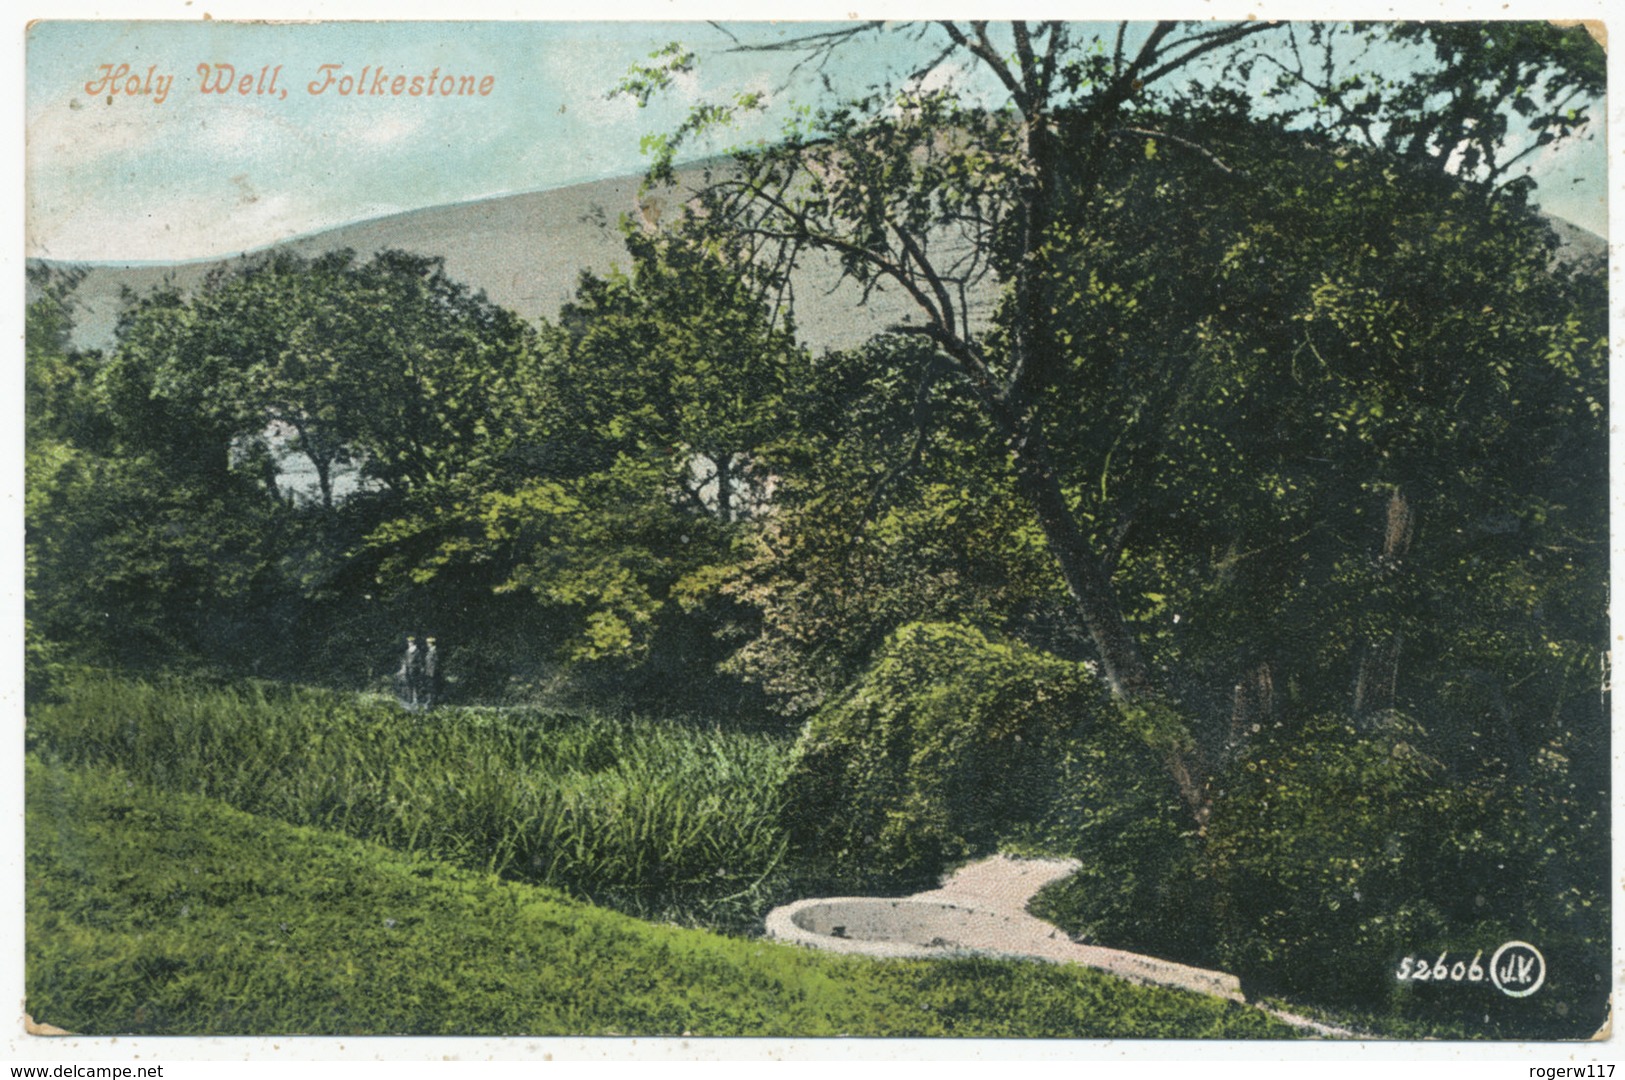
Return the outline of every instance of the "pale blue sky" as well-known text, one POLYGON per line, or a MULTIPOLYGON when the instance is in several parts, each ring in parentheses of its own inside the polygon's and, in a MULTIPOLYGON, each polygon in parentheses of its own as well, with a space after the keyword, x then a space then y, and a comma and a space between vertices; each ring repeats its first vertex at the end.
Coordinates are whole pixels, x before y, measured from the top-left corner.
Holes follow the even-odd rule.
MULTIPOLYGON (((416 22, 241 23, 190 21, 39 23, 29 34, 27 63, 28 255, 74 260, 171 260, 228 254, 333 225, 392 212, 633 172, 642 167, 641 136, 675 127, 689 105, 744 89, 775 91, 793 56, 729 53, 730 38, 706 23, 434 23, 416 22), (342 75, 382 66, 391 78, 444 73, 495 77, 490 96, 470 98, 312 95, 306 91, 322 64, 343 64, 342 75), (607 95, 633 62, 671 40, 682 40, 701 53, 699 71, 649 110, 607 95), (277 95, 203 94, 199 65, 225 63, 240 75, 280 64, 277 95), (148 70, 175 78, 165 102, 151 95, 90 96, 103 64, 126 64, 145 85, 148 70)), ((1536 166, 1547 208, 1597 232, 1606 232, 1601 139, 1546 154, 1536 166)), ((889 35, 845 51, 831 73, 839 90, 859 90, 886 70, 934 52, 923 45, 909 54, 889 35)), ((764 40, 807 31, 808 24, 728 24, 745 39, 764 40)), ((770 115, 734 137, 770 137, 780 121, 770 115)), ((803 82, 800 100, 816 91, 803 82)))

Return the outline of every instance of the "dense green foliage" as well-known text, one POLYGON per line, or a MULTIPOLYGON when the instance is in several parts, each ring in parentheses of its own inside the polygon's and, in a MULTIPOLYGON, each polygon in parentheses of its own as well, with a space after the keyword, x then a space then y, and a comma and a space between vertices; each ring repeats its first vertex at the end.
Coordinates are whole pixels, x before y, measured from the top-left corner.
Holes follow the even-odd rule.
POLYGON ((993 847, 1017 824, 1040 817, 1053 793, 1054 766, 1060 755, 1106 716, 1107 707, 1091 670, 1021 646, 992 642, 976 631, 949 624, 904 625, 881 651, 871 669, 809 721, 793 751, 785 789, 786 809, 796 839, 835 861, 853 881, 893 886, 929 884, 950 864, 993 847))
POLYGON ((88 673, 63 678, 59 701, 37 707, 28 720, 29 745, 59 761, 115 764, 145 784, 218 799, 247 812, 329 829, 523 881, 553 885, 638 914, 738 925, 759 917, 769 887, 783 887, 785 843, 779 819, 780 789, 787 749, 782 740, 678 724, 519 710, 477 710, 404 715, 393 703, 358 701, 353 695, 251 683, 212 686, 180 679, 148 681, 88 673))
POLYGON ((1228 781, 1237 795, 1211 823, 1207 854, 1218 933, 1217 959, 1233 970, 1251 973, 1259 990, 1388 1008, 1393 1016, 1459 1023, 1480 1038, 1586 1038, 1604 1026, 1611 986, 1601 927, 1608 907, 1594 869, 1605 860, 1606 809, 1577 789, 1565 756, 1548 747, 1517 780, 1465 779, 1425 751, 1426 733, 1414 722, 1397 715, 1363 731, 1339 717, 1306 722, 1301 736, 1262 739, 1228 781), (1404 957, 1434 961, 1448 950, 1451 961, 1489 960, 1502 942, 1535 942, 1546 960, 1546 981, 1532 998, 1507 997, 1488 984, 1437 984, 1397 980, 1404 957))
MULTIPOLYGON (((213 276, 194 297, 171 290, 132 300, 109 355, 70 353, 60 325, 71 319, 71 280, 39 282, 29 405, 31 458, 28 521, 33 586, 30 614, 39 637, 71 643, 80 657, 144 665, 189 664, 358 684, 388 665, 394 638, 427 614, 384 588, 359 542, 404 499, 510 454, 518 418, 530 411, 536 364, 533 329, 445 276, 436 260, 387 251, 362 264, 346 250, 311 260, 276 253, 213 276)), ((433 613, 448 631, 481 617, 453 609, 433 613)))
POLYGON ((807 356, 748 286, 748 270, 715 249, 627 232, 631 273, 583 274, 575 297, 542 332, 536 408, 521 421, 517 449, 489 470, 465 472, 456 482, 414 498, 368 537, 368 548, 383 554, 381 578, 397 593, 448 609, 518 596, 533 610, 518 635, 465 624, 466 656, 491 651, 510 665, 540 638, 554 665, 599 702, 609 697, 670 709, 734 710, 750 704, 714 669, 735 644, 724 631, 736 620, 735 604, 695 584, 730 559, 732 547, 767 503, 774 450, 784 436, 785 394, 806 372, 807 356))
POLYGON ((778 711, 803 717, 853 684, 897 628, 913 622, 958 622, 1004 633, 1076 660, 1078 635, 1063 613, 1062 591, 1040 533, 1012 497, 1007 464, 984 446, 987 433, 965 390, 931 349, 905 336, 877 336, 863 347, 822 356, 793 400, 796 438, 778 450, 772 520, 742 543, 739 557, 703 582, 755 614, 754 627, 725 665, 764 689, 778 711))
MULTIPOLYGON (((853 278, 912 291, 930 348, 896 381, 899 352, 864 357, 871 383, 919 384, 910 425, 902 387, 892 389, 892 429, 914 427, 913 451, 874 486, 899 514, 917 514, 901 565, 917 568, 887 600, 913 602, 946 580, 972 625, 1004 627, 1049 646, 1030 619, 1064 590, 1117 705, 1124 739, 1077 746, 1162 772, 1185 804, 1185 822, 1170 821, 1158 784, 1122 783, 1116 807, 1079 794, 1077 819, 1056 829, 1088 866, 1058 912, 1069 926, 1108 942, 1143 942, 1236 968, 1251 984, 1347 1002, 1413 1004, 1394 978, 1411 936, 1442 943, 1461 926, 1536 927, 1568 960, 1567 984, 1533 1006, 1497 1003, 1478 1014, 1480 1030, 1591 1032, 1600 1021, 1594 983, 1606 939, 1606 702, 1594 692, 1606 636, 1606 307, 1599 264, 1565 250, 1505 176, 1509 99, 1543 146, 1578 123, 1557 99, 1598 83, 1597 53, 1580 35, 1540 29, 1396 30, 1391 40, 1433 44, 1443 69, 1392 83, 1344 84, 1308 127, 1280 128, 1242 94, 1141 92, 1127 55, 1066 53, 1066 26, 1016 26, 1009 52, 950 24, 946 51, 996 74, 1010 93, 1005 111, 907 86, 821 111, 788 140, 741 157, 744 179, 715 185, 704 226, 837 252, 853 278), (928 249, 934 239, 974 234, 1004 289, 990 331, 979 334, 953 305, 975 269, 928 249), (930 576, 917 569, 942 533, 925 524, 975 516, 985 530, 930 576), (1052 585, 1019 593, 978 587, 1016 578, 1036 527, 1053 562, 1052 585), (1357 138, 1346 108, 1365 121, 1387 109, 1416 119, 1387 145, 1357 138), (963 404, 932 388, 931 362, 950 370, 963 404), (1004 573, 974 572, 988 550, 1013 552, 1004 573), (1536 69, 1552 73, 1540 93, 1521 97, 1536 69), (1437 116, 1421 105, 1439 94, 1452 100, 1437 116), (1439 846, 1451 872, 1426 872, 1439 846)), ((820 523, 790 516, 772 551, 802 561, 749 571, 785 644, 806 643, 849 665, 852 642, 875 642, 873 601, 836 609, 803 584, 821 564, 820 523)), ((933 829, 899 784, 867 813, 933 829)), ((1177 26, 1160 23, 1139 53, 1178 68, 1177 26)), ((907 714, 922 690, 894 685, 871 712, 907 714)), ((1233 28, 1189 33, 1185 45, 1255 33, 1233 28)), ((1422 1010, 1470 1012, 1470 1005, 1429 996, 1422 1010)), ((878 537, 875 513, 843 528, 878 537)), ((843 758, 826 767, 831 789, 843 787, 843 758)), ((809 51, 837 47, 834 34, 808 38, 809 51)))
POLYGON ((1112 726, 1102 726, 1066 748, 1049 771, 1052 792, 1042 816, 1024 823, 1010 833, 1013 846, 1077 857, 1082 865, 1076 873, 1040 891, 1029 909, 1081 940, 1207 967, 1224 968, 1215 955, 1214 907, 1217 901, 1207 870, 1203 841, 1181 806, 1177 791, 1159 771, 1156 753, 1140 739, 1112 726))
POLYGON ((1078 967, 1001 961, 882 962, 648 924, 573 901, 550 889, 516 884, 310 828, 298 828, 241 813, 215 800, 151 788, 113 767, 77 768, 28 761, 27 1007, 36 1018, 83 1034, 226 1035, 260 1034, 841 1036, 1284 1038, 1295 1033, 1255 1010, 1190 993, 1138 986, 1078 967))
MULTIPOLYGON (((1247 179, 1218 177, 1190 162, 1137 166, 1112 185, 1100 221, 1085 217, 1075 245, 1077 286, 1065 296, 1079 362, 1056 392, 1112 422, 1052 434, 1098 543, 1120 551, 1115 580, 1153 666, 1197 719, 1192 731, 1216 767, 1238 738, 1234 688, 1267 666, 1273 701, 1245 707, 1249 724, 1282 711, 1466 708, 1467 686, 1506 664, 1524 676, 1494 675, 1495 692, 1583 706, 1561 688, 1601 647, 1604 534, 1604 302, 1595 268, 1562 267, 1546 224, 1516 206, 1475 201, 1448 182, 1411 176, 1379 156, 1311 151, 1211 122, 1208 139, 1247 179), (1201 287, 1153 273, 1162 261, 1203 268, 1201 287), (1136 222, 1151 241, 1127 243, 1136 222), (1401 652, 1406 678, 1391 678, 1401 652)), ((1459 763, 1473 753, 1473 739, 1455 718, 1448 738, 1459 763)))
MULTIPOLYGON (((1532 775, 1517 785, 1461 782, 1424 750, 1425 731, 1395 714, 1364 731, 1340 717, 1310 720, 1301 729, 1272 731, 1226 777, 1227 797, 1202 838, 1182 827, 1172 798, 1146 799, 1119 764, 1109 771, 1125 786, 1103 806, 1086 798, 1059 812, 1050 842, 1085 858, 1083 871, 1039 894, 1033 910, 1083 938, 1240 972, 1249 992, 1350 1009, 1386 1030, 1443 1033, 1462 1038, 1584 1038, 1602 1026, 1610 987, 1605 952, 1597 947, 1606 903, 1595 876, 1606 829, 1601 807, 1576 798, 1565 759, 1543 753, 1532 775), (1531 999, 1505 997, 1488 983, 1402 982, 1395 977, 1407 958, 1487 963, 1496 948, 1510 940, 1537 941, 1548 966, 1547 981, 1531 999)), ((1068 787, 1088 790, 1075 766, 1068 787)))

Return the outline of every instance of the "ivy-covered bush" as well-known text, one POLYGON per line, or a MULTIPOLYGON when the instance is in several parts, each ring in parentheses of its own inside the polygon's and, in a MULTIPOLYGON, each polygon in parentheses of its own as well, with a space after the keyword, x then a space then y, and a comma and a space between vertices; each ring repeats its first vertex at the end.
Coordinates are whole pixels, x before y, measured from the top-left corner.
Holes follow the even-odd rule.
POLYGON ((1065 754, 1081 735, 1109 716, 1104 691, 1090 668, 1019 645, 991 640, 976 629, 956 624, 916 623, 903 626, 888 640, 867 672, 808 722, 793 752, 785 791, 790 830, 796 844, 831 860, 839 877, 855 886, 909 888, 930 882, 947 865, 995 846, 1000 838, 1045 816, 1065 754))

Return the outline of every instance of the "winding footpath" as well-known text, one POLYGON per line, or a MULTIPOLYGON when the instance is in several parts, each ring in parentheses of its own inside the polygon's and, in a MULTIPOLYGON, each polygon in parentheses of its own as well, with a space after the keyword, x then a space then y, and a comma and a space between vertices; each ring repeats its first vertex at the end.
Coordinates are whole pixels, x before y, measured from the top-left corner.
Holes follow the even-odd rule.
MULTIPOLYGON (((948 877, 939 888, 900 898, 811 898, 777 908, 766 917, 770 937, 826 950, 889 957, 924 957, 974 953, 1080 964, 1140 983, 1184 989, 1245 1003, 1237 976, 1073 940, 1053 925, 1028 913, 1027 904, 1041 888, 1078 870, 1076 860, 1020 859, 1000 854, 967 865, 948 877)), ((1357 1033, 1269 1007, 1255 1005, 1279 1021, 1326 1038, 1359 1039, 1357 1033)))

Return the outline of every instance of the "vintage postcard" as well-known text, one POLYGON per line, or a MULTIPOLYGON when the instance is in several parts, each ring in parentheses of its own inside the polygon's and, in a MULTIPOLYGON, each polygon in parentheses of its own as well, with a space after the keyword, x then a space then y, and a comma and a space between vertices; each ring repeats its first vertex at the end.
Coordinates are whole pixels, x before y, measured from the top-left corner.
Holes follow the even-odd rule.
POLYGON ((43 20, 26 29, 25 879, 24 1056, 115 1037, 468 1037, 1022 1040, 1559 1042, 1582 1065, 1605 1053, 1613 1013, 1606 29, 1596 21, 237 21, 43 20))

